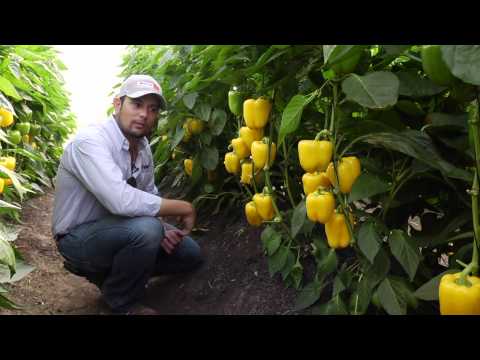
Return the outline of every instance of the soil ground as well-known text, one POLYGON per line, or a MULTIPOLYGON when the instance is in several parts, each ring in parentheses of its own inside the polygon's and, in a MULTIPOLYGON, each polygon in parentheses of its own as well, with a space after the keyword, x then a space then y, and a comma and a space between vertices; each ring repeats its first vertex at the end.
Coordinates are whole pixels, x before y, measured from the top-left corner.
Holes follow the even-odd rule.
MULTIPOLYGON (((278 274, 272 278, 268 272, 267 259, 263 254, 260 239, 261 229, 250 228, 242 216, 236 217, 221 214, 202 222, 199 227, 203 230, 193 236, 199 243, 207 260, 202 267, 193 273, 153 278, 149 284, 144 302, 158 310, 162 314, 292 314, 296 293, 294 289, 285 287, 278 274)), ((15 243, 27 263, 34 266, 35 270, 19 281, 8 285, 8 298, 22 306, 23 310, 10 310, 0 309, 0 314, 59 315, 69 314, 86 315, 111 314, 97 287, 81 277, 72 274, 63 268, 63 260, 56 247, 50 231, 53 203, 53 194, 51 190, 46 190, 45 194, 27 201, 23 206, 21 231, 15 243)))

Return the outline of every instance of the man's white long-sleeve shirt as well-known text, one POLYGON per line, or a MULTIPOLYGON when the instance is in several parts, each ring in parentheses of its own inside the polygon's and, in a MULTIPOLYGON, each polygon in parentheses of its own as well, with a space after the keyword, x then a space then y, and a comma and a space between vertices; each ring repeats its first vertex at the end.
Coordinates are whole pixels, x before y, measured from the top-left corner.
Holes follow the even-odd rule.
POLYGON ((79 131, 74 140, 67 145, 62 156, 56 177, 52 232, 54 236, 67 233, 73 228, 81 224, 99 219, 109 214, 113 214, 131 217, 142 216, 155 216, 159 211, 162 200, 154 183, 154 168, 151 150, 146 137, 140 140, 139 152, 134 167, 132 167, 128 141, 121 131, 115 119, 111 116, 106 122, 79 131), (130 186, 126 181, 133 176, 136 180, 137 188, 130 186))

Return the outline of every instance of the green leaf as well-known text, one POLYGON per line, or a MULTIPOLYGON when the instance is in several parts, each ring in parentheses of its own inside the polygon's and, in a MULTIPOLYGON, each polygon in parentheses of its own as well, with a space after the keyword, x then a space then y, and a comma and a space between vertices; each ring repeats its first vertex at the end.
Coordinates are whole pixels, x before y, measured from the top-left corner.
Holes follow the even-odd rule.
POLYGON ((365 276, 369 284, 371 290, 380 282, 385 278, 390 270, 390 266, 391 264, 390 259, 385 250, 381 248, 378 252, 376 257, 375 257, 373 265, 369 264, 365 272, 365 276))
POLYGON ((376 176, 372 174, 366 173, 362 173, 359 177, 355 182, 352 188, 349 198, 349 202, 357 201, 363 199, 371 197, 375 195, 381 194, 386 192, 390 190, 390 185, 380 179, 376 176))
POLYGON ((347 58, 349 54, 355 50, 359 45, 323 45, 324 63, 330 65, 337 63, 347 58))
POLYGON ((292 274, 293 269, 294 271, 295 261, 295 256, 293 252, 292 251, 288 251, 288 253, 286 261, 282 269, 281 270, 281 275, 284 282, 291 273, 295 278, 296 275, 295 284, 297 281, 301 281, 302 276, 303 272, 300 266, 300 272, 297 271, 292 274), (300 279, 297 278, 300 273, 300 279))
POLYGON ((389 237, 389 242, 390 246, 393 256, 397 259, 409 276, 410 280, 413 281, 421 259, 420 251, 416 242, 401 230, 393 230, 389 237))
POLYGON ((455 273, 461 271, 457 269, 450 269, 445 271, 438 275, 432 278, 421 286, 414 292, 414 296, 419 299, 429 301, 439 301, 439 286, 442 275, 455 273))
POLYGON ((16 261, 15 254, 11 245, 6 239, 0 238, 0 264, 2 264, 6 265, 9 269, 9 274, 13 275, 15 273, 16 261))
POLYGON ((375 228, 375 222, 370 220, 361 225, 360 229, 358 233, 358 245, 360 249, 369 261, 373 264, 376 256, 381 247, 381 240, 375 228))
POLYGON ((284 140, 286 135, 293 132, 298 128, 303 111, 306 105, 307 105, 313 100, 313 96, 308 97, 301 95, 295 95, 289 102, 285 108, 283 112, 280 127, 278 139, 278 148, 284 140))
POLYGON ((192 92, 194 93, 190 93, 184 96, 183 97, 183 101, 186 107, 191 110, 194 106, 197 98, 199 94, 196 92, 192 92))
POLYGON ((267 255, 270 256, 272 256, 279 248, 281 244, 281 235, 278 233, 276 233, 272 236, 271 236, 266 244, 267 255))
POLYGON ((400 95, 412 97, 416 98, 427 97, 435 95, 441 92, 447 88, 436 84, 428 78, 423 79, 412 73, 406 72, 400 72, 396 74, 400 81, 399 92, 400 95))
POLYGON ((219 159, 219 154, 217 148, 213 147, 206 147, 201 150, 200 157, 201 163, 204 168, 208 170, 214 170, 216 167, 218 163, 219 159))
POLYGON ((281 270, 285 266, 288 256, 289 252, 290 253, 289 249, 285 246, 280 246, 278 250, 270 257, 268 259, 269 272, 271 276, 272 276, 281 270))
POLYGON ((211 120, 209 125, 211 130, 211 133, 216 136, 220 135, 222 133, 226 123, 227 119, 227 115, 225 111, 220 109, 215 109, 212 114, 211 120))
POLYGON ((300 263, 295 264, 295 256, 291 251, 287 259, 287 264, 282 271, 282 279, 283 277, 285 279, 284 275, 286 271, 284 270, 288 267, 290 269, 289 265, 293 262, 293 267, 291 267, 291 269, 288 274, 292 280, 294 285, 296 289, 299 289, 303 278, 303 268, 300 263))
POLYGON ((271 256, 277 251, 281 244, 281 238, 282 240, 281 234, 274 230, 272 226, 267 226, 264 230, 261 235, 261 239, 262 245, 264 250, 266 250, 268 255, 271 256))
POLYGON ((293 212, 291 227, 291 234, 292 238, 295 238, 298 233, 302 228, 305 222, 306 218, 306 207, 305 200, 302 200, 296 207, 293 212))
POLYGON ((342 299, 338 296, 334 296, 330 301, 324 304, 319 305, 312 308, 312 315, 347 315, 349 314, 346 306, 342 299))
POLYGON ((212 140, 213 138, 211 133, 207 132, 202 132, 199 136, 200 140, 203 145, 207 146, 211 145, 212 140))
POLYGON ((206 122, 208 122, 210 121, 210 117, 212 110, 211 106, 209 104, 203 103, 196 107, 195 110, 195 114, 202 120, 206 122))
POLYGON ((414 295, 412 286, 405 278, 394 276, 390 276, 389 279, 391 285, 398 299, 400 304, 405 304, 415 310, 418 306, 418 300, 414 295))
POLYGON ((27 264, 22 261, 18 261, 16 264, 16 271, 14 276, 10 278, 10 274, 7 266, 1 266, 0 264, 0 283, 11 283, 19 281, 36 268, 32 266, 27 264))
POLYGON ((358 283, 357 287, 350 297, 349 310, 352 315, 363 315, 367 310, 370 303, 371 296, 371 292, 370 285, 368 279, 364 278, 358 283))
POLYGON ((443 58, 453 75, 467 83, 475 85, 480 85, 480 45, 442 45, 441 48, 443 58))
POLYGON ((1 76, 0 77, 0 91, 4 93, 4 94, 13 98, 18 101, 23 99, 22 98, 18 93, 15 88, 10 81, 5 78, 1 76))
POLYGON ((323 276, 332 272, 336 270, 338 262, 336 252, 334 249, 329 249, 328 252, 327 256, 325 257, 318 263, 317 268, 317 272, 323 276))
POLYGON ((14 113, 14 109, 10 102, 0 91, 0 107, 6 108, 8 110, 13 113, 14 113))
POLYGON ((428 126, 428 128, 442 128, 442 130, 463 131, 468 131, 468 114, 454 114, 434 113, 430 113, 429 116, 431 122, 428 126))
POLYGON ((315 303, 320 297, 323 287, 323 281, 318 280, 314 280, 303 288, 300 293, 295 303, 294 311, 299 311, 307 308, 315 303))
POLYGON ((410 48, 411 48, 412 45, 382 45, 388 55, 398 55, 402 53, 406 50, 410 48))
POLYGON ((337 274, 334 280, 333 287, 332 296, 335 296, 345 290, 349 288, 353 278, 352 274, 348 271, 344 270, 340 270, 337 274))
POLYGON ((391 284, 389 279, 385 278, 379 286, 377 291, 380 303, 385 310, 389 315, 406 315, 406 304, 402 304, 398 299, 396 294, 391 284))
POLYGON ((397 151, 414 158, 430 166, 439 170, 448 177, 464 180, 471 183, 473 177, 471 173, 463 169, 455 167, 454 165, 444 160, 438 152, 433 144, 431 139, 426 133, 415 130, 406 130, 398 133, 382 132, 366 135, 361 137, 362 141, 370 144, 384 147, 388 149, 397 151))
POLYGON ((20 307, 3 295, 0 294, 0 308, 3 308, 13 310, 18 310, 22 308, 20 307))
POLYGON ((379 72, 375 72, 362 76, 352 74, 342 82, 342 90, 346 95, 347 99, 356 102, 362 106, 374 109, 380 109, 396 103, 398 98, 399 84, 399 80, 393 73, 381 71, 379 72))

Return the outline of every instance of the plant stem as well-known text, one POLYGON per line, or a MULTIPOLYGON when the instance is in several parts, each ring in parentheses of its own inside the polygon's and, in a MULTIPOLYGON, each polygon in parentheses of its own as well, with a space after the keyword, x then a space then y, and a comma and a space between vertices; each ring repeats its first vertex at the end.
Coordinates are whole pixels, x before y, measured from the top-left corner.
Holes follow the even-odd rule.
POLYGON ((288 155, 285 142, 284 141, 282 145, 284 154, 285 162, 284 172, 285 184, 287 191, 288 196, 291 204, 295 209, 296 205, 293 199, 293 197, 290 188, 288 173, 288 155))

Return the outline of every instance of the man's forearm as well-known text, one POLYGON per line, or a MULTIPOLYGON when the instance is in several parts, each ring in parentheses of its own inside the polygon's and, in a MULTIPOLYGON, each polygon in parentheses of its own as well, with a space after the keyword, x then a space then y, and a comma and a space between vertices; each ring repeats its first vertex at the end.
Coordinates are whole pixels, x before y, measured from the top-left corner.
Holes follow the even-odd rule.
POLYGON ((156 216, 186 216, 192 214, 194 211, 193 205, 188 202, 180 200, 168 199, 162 198, 162 201, 160 209, 156 216))

